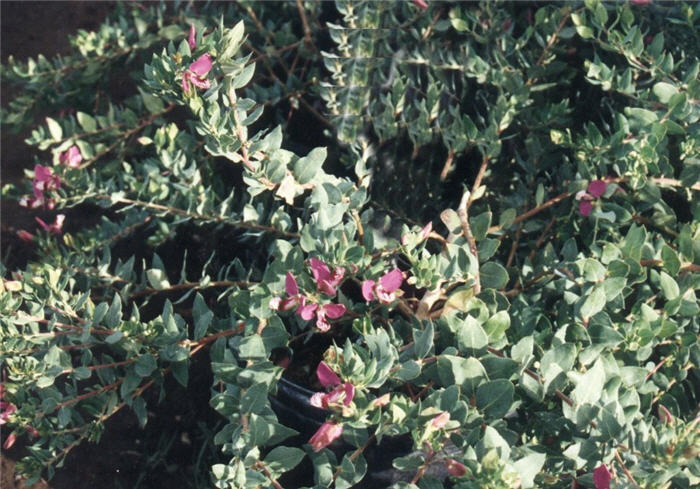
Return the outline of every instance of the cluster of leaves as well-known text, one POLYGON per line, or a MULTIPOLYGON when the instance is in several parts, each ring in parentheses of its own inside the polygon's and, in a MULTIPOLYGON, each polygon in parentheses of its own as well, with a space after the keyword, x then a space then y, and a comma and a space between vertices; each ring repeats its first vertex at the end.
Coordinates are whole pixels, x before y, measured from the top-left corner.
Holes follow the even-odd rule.
MULTIPOLYGON (((3 268, 0 294, 3 426, 6 446, 24 436, 30 453, 19 467, 36 478, 57 465, 82 441, 99 439, 107 419, 126 406, 147 424, 146 390, 162 390, 168 374, 186 387, 193 357, 208 352, 213 378, 210 404, 226 421, 213 439, 225 458, 211 468, 213 484, 221 488, 283 487, 284 476, 307 457, 314 466, 313 487, 352 487, 373 478, 371 446, 407 439, 412 449, 393 453, 391 482, 396 488, 691 487, 700 483, 698 405, 700 230, 698 226, 700 85, 696 30, 700 10, 688 4, 608 4, 590 1, 539 6, 490 2, 456 5, 418 2, 243 2, 231 5, 132 7, 93 33, 79 33, 74 57, 9 64, 2 77, 27 89, 3 114, 4 125, 26 123, 39 96, 58 113, 35 128, 27 142, 45 152, 52 185, 46 186, 46 166, 29 173, 34 193, 60 210, 92 204, 103 210, 99 224, 62 235, 59 221, 46 233, 22 235, 36 245, 40 258, 20 270, 3 268), (308 378, 308 389, 330 388, 308 401, 324 409, 315 435, 294 446, 291 437, 304 428, 284 425, 274 403, 283 378, 308 378), (83 92, 124 59, 136 74, 134 94, 120 102, 91 99, 83 92), (308 147, 297 125, 316 120, 329 147, 308 147), (185 235, 195 244, 179 249, 185 235)), ((2 194, 20 199, 31 190, 6 186, 2 194)))

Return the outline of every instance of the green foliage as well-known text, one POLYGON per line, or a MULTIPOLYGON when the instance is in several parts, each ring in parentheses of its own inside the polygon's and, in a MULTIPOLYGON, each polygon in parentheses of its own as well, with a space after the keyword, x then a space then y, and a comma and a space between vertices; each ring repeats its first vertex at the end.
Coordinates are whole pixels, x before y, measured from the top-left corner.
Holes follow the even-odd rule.
POLYGON ((120 7, 96 33, 77 33, 72 57, 8 62, 2 79, 22 89, 1 115, 7 129, 33 124, 27 143, 38 148, 60 187, 36 166, 25 186, 6 186, 2 195, 66 209, 90 205, 101 212, 94 225, 42 232, 33 237, 37 258, 23 267, 3 263, 0 296, 2 385, 8 432, 25 440, 31 452, 19 467, 35 478, 52 471, 79 442, 99 440, 106 420, 126 406, 146 425, 148 389, 163 391, 167 375, 188 388, 192 359, 207 353, 213 378, 210 403, 224 421, 213 439, 223 458, 210 469, 213 485, 222 488, 280 487, 278 480, 308 458, 314 465, 315 487, 354 487, 373 469, 366 447, 402 434, 414 442, 411 453, 394 453, 393 467, 407 479, 394 487, 508 488, 594 486, 593 471, 604 465, 613 475, 612 487, 693 487, 700 483, 697 386, 700 249, 698 193, 700 95, 696 5, 680 3, 606 3, 592 0, 581 3, 430 3, 426 11, 416 2, 253 2, 120 7), (296 430, 282 423, 272 406, 282 378, 297 368, 319 389, 314 374, 321 358, 342 384, 328 386, 326 422, 307 445, 291 447, 296 430), (104 94, 107 75, 124 66, 131 77, 130 96, 114 101, 104 94), (342 425, 342 445, 313 439, 342 425), (53 113, 42 121, 32 116, 39 104, 53 113), (190 22, 197 29, 194 44, 187 41, 190 22), (279 359, 280 351, 291 354, 292 366, 279 359), (386 284, 399 273, 400 287, 386 284))

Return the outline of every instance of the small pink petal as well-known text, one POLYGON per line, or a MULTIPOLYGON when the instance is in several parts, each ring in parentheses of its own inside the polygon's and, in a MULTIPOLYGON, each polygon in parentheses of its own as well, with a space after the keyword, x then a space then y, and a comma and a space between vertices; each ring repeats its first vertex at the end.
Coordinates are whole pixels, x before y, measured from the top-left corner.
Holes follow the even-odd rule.
POLYGON ((319 260, 315 258, 310 258, 309 262, 312 272, 314 278, 318 285, 322 281, 328 281, 331 277, 331 273, 329 268, 326 264, 319 260))
POLYGON ((192 52, 196 47, 196 30, 194 24, 190 24, 188 39, 187 41, 190 49, 192 52))
POLYGON ((299 296, 293 296, 288 298, 281 301, 279 305, 279 309, 277 310, 286 311, 291 310, 299 305, 299 296))
POLYGON ((314 451, 317 452, 329 445, 335 440, 341 436, 343 431, 343 425, 333 422, 325 422, 310 439, 309 443, 314 451))
POLYGON ((345 306, 341 304, 328 304, 323 306, 323 310, 325 315, 332 319, 336 319, 341 317, 345 314, 346 310, 345 306))
POLYGON ((35 217, 35 219, 40 226, 46 231, 50 231, 50 226, 44 221, 40 218, 39 217, 35 217))
POLYGON ((299 294, 297 283, 295 278, 292 274, 288 272, 285 279, 285 288, 287 293, 291 296, 295 296, 299 294))
POLYGON ((324 280, 317 282, 317 284, 319 291, 330 297, 334 297, 336 294, 336 290, 334 286, 327 280, 324 280))
POLYGON ((602 180, 592 180, 587 188, 587 192, 594 197, 597 198, 604 194, 608 185, 602 180))
POLYGON ((422 10, 426 10, 428 7, 428 5, 426 1, 424 0, 412 0, 412 1, 414 4, 415 5, 422 10))
POLYGON ((337 386, 341 383, 340 379, 336 373, 332 371, 326 363, 322 361, 317 366, 316 374, 320 382, 323 387, 337 386))
POLYGON ((59 162, 69 168, 73 168, 74 169, 79 168, 83 158, 77 145, 73 145, 73 146, 59 156, 59 162))
POLYGON ((317 317, 316 326, 321 332, 325 332, 329 331, 331 326, 326 319, 325 314, 324 315, 322 309, 321 309, 317 312, 316 317, 317 317))
POLYGON ((201 78, 208 74, 212 67, 212 61, 211 56, 207 53, 205 53, 189 66, 189 70, 196 75, 201 78))
POLYGON ((273 297, 269 302, 269 307, 273 310, 280 310, 281 303, 282 299, 279 297, 273 297))
POLYGON ((182 78, 181 83, 183 91, 183 92, 188 93, 190 88, 188 83, 190 75, 190 73, 188 72, 184 72, 182 78))
POLYGON ((299 308, 298 312, 302 319, 307 320, 311 320, 314 314, 317 309, 318 305, 313 303, 312 304, 304 305, 299 308))
POLYGON ((373 291, 375 284, 375 280, 365 280, 362 284, 362 292, 363 298, 367 301, 373 300, 375 296, 373 291))
POLYGON ((401 244, 405 246, 406 245, 408 244, 409 235, 407 234, 403 234, 401 237, 401 244))
POLYGON ((449 412, 442 412, 436 416, 431 420, 431 424, 434 428, 439 429, 443 428, 447 423, 450 419, 450 415, 449 412))
POLYGON ((610 489, 610 483, 612 480, 612 476, 606 465, 602 464, 596 468, 593 472, 593 478, 595 489, 610 489))
POLYGON ((345 394, 344 405, 348 407, 354 398, 355 392, 355 387, 352 383, 346 382, 343 387, 344 387, 344 392, 345 394))
POLYGON ((420 234, 421 239, 423 240, 427 238, 430 234, 432 231, 432 222, 430 222, 422 228, 420 234))
POLYGON ((579 211, 583 216, 588 217, 591 213, 593 206, 591 202, 586 200, 580 200, 579 203, 578 208, 579 206, 579 211))
POLYGON ((344 267, 336 267, 333 272, 329 280, 329 282, 332 286, 337 287, 341 282, 344 276, 345 272, 346 271, 344 267))
POLYGON ((189 80, 195 87, 202 89, 207 89, 211 87, 211 83, 210 80, 202 79, 199 78, 195 76, 193 76, 189 78, 189 80))
POLYGON ((324 408, 324 400, 325 394, 321 392, 317 392, 312 395, 309 401, 310 405, 319 408, 324 408))
POLYGON ((390 293, 395 291, 399 289, 403 281, 403 273, 399 269, 395 269, 385 274, 380 278, 379 283, 386 292, 390 293))

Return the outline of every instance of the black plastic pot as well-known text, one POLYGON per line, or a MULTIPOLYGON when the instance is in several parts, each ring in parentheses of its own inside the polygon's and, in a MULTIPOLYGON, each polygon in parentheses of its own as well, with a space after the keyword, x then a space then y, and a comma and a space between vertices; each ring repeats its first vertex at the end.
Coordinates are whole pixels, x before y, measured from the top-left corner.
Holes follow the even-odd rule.
MULTIPOLYGON (((309 439, 329 416, 331 412, 310 405, 310 397, 315 393, 282 377, 278 383, 276 395, 270 397, 272 407, 277 415, 279 422, 298 431, 300 435, 284 443, 287 444, 296 443, 300 446, 307 443, 309 439)), ((392 462, 396 457, 405 456, 411 452, 413 444, 410 434, 399 436, 385 436, 380 445, 373 443, 363 452, 368 466, 367 474, 355 487, 359 489, 383 489, 400 480, 409 480, 413 474, 402 473, 392 467, 392 462)), ((283 478, 291 488, 305 485, 313 486, 313 468, 307 458, 305 461, 283 478)), ((339 460, 346 454, 355 448, 340 439, 329 446, 339 460)))

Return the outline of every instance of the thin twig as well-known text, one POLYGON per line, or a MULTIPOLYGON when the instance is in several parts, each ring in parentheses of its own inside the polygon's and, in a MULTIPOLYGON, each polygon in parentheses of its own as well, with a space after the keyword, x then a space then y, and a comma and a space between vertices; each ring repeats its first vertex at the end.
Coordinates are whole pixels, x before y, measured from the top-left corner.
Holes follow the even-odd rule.
POLYGON ((471 194, 467 191, 465 191, 460 202, 457 213, 458 213, 463 235, 467 241, 472 254, 476 259, 477 265, 474 277, 475 278, 474 291, 475 295, 481 292, 480 276, 478 262, 478 252, 477 245, 471 230, 468 218, 468 203, 471 194))

